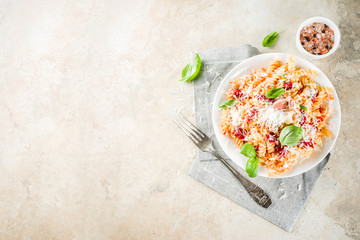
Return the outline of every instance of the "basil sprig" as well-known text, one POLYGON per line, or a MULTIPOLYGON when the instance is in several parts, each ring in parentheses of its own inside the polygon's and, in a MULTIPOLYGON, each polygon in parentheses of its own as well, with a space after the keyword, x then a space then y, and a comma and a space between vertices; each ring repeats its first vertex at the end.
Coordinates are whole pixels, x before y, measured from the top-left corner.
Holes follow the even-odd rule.
POLYGON ((285 88, 273 88, 268 91, 267 92, 265 96, 268 98, 274 98, 278 97, 283 94, 285 90, 283 89, 285 88))
POLYGON ((257 176, 258 172, 259 159, 258 157, 255 157, 251 158, 247 161, 246 166, 246 172, 247 172, 249 177, 253 178, 257 176))
POLYGON ((279 138, 281 145, 282 146, 286 145, 287 146, 291 146, 289 147, 296 145, 303 136, 303 131, 301 128, 294 125, 290 125, 282 129, 280 134, 279 138))
POLYGON ((265 37, 262 43, 263 47, 269 47, 273 45, 274 45, 274 44, 276 41, 278 37, 278 32, 273 32, 271 33, 265 37))
POLYGON ((246 169, 245 169, 248 174, 248 176, 253 178, 257 176, 258 172, 259 159, 256 156, 256 152, 255 148, 252 144, 246 143, 241 147, 241 153, 247 157, 249 157, 249 158, 246 164, 246 169))
POLYGON ((188 82, 191 81, 199 74, 201 66, 201 60, 198 54, 196 54, 196 55, 192 61, 192 62, 186 65, 185 67, 182 71, 182 79, 179 80, 188 82))
POLYGON ((246 143, 241 147, 241 153, 247 157, 252 158, 256 156, 256 152, 255 148, 252 144, 246 143))
POLYGON ((225 109, 232 106, 235 102, 237 100, 233 99, 230 99, 222 103, 219 107, 220 108, 225 109))
POLYGON ((301 105, 300 106, 301 110, 302 110, 306 111, 307 109, 305 106, 301 105))

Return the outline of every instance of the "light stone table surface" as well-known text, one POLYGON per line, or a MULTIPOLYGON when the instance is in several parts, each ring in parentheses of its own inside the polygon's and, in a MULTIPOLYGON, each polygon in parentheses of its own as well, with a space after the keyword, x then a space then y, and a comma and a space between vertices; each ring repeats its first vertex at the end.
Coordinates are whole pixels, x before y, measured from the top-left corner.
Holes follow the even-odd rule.
POLYGON ((125 0, 91 1, 34 1, 2 0, 0 6, 0 239, 251 239, 360 239, 360 41, 360 2, 355 0, 281 1, 272 0, 260 1, 159 1, 125 0), (324 71, 335 86, 340 98, 342 110, 342 124, 339 138, 332 152, 332 157, 291 233, 286 232, 252 213, 191 178, 188 174, 198 150, 172 123, 175 112, 181 108, 194 121, 193 84, 178 82, 181 70, 190 59, 192 51, 203 50, 248 43, 258 48, 260 52, 283 52, 300 55, 296 49, 294 37, 299 24, 307 18, 318 15, 328 17, 338 24, 342 34, 341 46, 334 55, 323 60, 311 61, 324 71), (269 33, 283 29, 274 48, 261 47, 262 39, 269 33))

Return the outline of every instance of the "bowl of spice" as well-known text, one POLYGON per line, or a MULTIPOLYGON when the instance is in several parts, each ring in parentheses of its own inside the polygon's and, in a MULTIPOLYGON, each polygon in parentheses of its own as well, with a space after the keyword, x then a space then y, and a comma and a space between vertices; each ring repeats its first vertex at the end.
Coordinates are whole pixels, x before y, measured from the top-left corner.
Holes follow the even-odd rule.
POLYGON ((312 17, 303 22, 300 26, 297 32, 296 39, 296 45, 299 51, 304 54, 312 58, 316 59, 320 59, 330 55, 335 52, 339 45, 340 41, 340 32, 336 24, 330 20, 326 18, 322 17, 312 17))

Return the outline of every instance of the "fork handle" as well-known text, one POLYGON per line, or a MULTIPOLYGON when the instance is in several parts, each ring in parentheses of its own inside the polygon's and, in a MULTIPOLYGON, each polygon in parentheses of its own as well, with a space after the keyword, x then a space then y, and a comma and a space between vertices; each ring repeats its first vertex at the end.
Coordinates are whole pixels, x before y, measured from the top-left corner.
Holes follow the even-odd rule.
POLYGON ((240 182, 246 190, 256 203, 265 208, 268 208, 272 203, 271 199, 265 192, 265 191, 247 179, 238 172, 235 168, 231 166, 229 162, 222 157, 220 155, 215 149, 211 149, 211 153, 216 157, 229 169, 240 182))

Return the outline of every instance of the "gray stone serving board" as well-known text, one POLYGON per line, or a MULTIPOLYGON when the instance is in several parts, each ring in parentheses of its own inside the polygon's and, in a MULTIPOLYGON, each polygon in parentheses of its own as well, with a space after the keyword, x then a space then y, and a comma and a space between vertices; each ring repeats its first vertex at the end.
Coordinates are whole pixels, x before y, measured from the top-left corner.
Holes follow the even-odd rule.
MULTIPOLYGON (((225 166, 214 158, 211 154, 199 151, 199 154, 191 169, 189 174, 194 178, 254 213, 262 217, 287 231, 291 231, 295 223, 330 157, 330 153, 314 168, 298 176, 281 179, 273 179, 261 177, 257 177, 251 180, 257 184, 267 192, 272 198, 273 204, 269 209, 265 209, 258 205, 253 201, 239 182, 225 166)), ((202 73, 194 83, 195 109, 197 126, 209 136, 213 139, 215 147, 223 157, 229 160, 227 156, 222 150, 215 137, 211 120, 211 112, 213 99, 217 89, 223 78, 231 69, 244 60, 259 53, 257 49, 247 45, 223 48, 197 52, 202 60, 202 73)), ((233 164, 236 169, 245 176, 247 175, 245 171, 233 164)))

